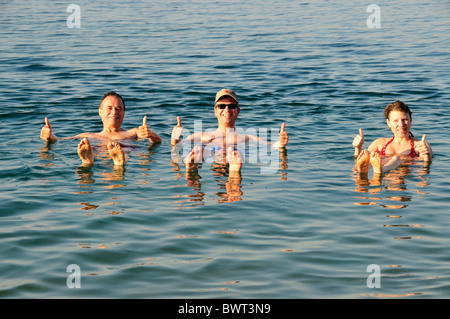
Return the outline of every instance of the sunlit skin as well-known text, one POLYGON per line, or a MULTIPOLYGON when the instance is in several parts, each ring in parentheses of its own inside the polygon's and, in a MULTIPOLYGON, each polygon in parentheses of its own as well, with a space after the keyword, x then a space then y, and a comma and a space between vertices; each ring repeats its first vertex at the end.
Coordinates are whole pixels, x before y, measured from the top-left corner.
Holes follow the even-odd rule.
MULTIPOLYGON (((184 142, 198 142, 204 145, 212 145, 221 149, 222 153, 216 155, 215 160, 218 162, 226 162, 230 164, 229 160, 233 160, 230 166, 230 170, 240 170, 242 166, 242 155, 239 150, 235 150, 227 156, 227 151, 231 145, 242 145, 251 141, 268 143, 256 136, 239 133, 236 129, 236 121, 240 113, 240 107, 233 109, 228 107, 229 104, 236 104, 236 102, 231 96, 224 96, 215 103, 228 105, 223 109, 214 108, 214 114, 217 119, 218 125, 216 130, 212 132, 197 132, 186 138, 184 142)), ((203 148, 195 146, 183 161, 188 169, 196 168, 202 161, 203 148)), ((180 137, 182 133, 181 117, 177 117, 177 125, 173 128, 172 135, 172 146, 181 142, 180 137)), ((285 123, 283 123, 280 132, 280 140, 271 145, 275 148, 282 148, 286 146, 289 138, 288 134, 285 130, 285 123)))
POLYGON ((83 138, 78 145, 78 149, 77 150, 78 154, 81 159, 83 164, 86 165, 93 165, 94 163, 93 153, 92 148, 88 139, 87 138, 83 138))
MULTIPOLYGON (((112 139, 123 139, 136 138, 133 135, 134 131, 127 131, 121 128, 124 119, 125 111, 124 106, 122 102, 118 97, 114 96, 107 96, 103 101, 99 109, 99 114, 102 120, 103 124, 103 131, 99 133, 95 133, 91 136, 94 138, 98 137, 112 139)), ((86 133, 83 135, 87 135, 86 133)))
POLYGON ((227 161, 229 164, 229 170, 232 171, 240 171, 242 166, 243 158, 242 160, 242 155, 239 151, 235 150, 231 147, 229 147, 227 151, 227 161))
MULTIPOLYGON (((156 143, 161 142, 161 138, 148 127, 147 122, 147 116, 143 117, 142 125, 136 128, 126 130, 121 127, 125 116, 125 107, 121 99, 117 96, 113 95, 109 95, 101 102, 98 112, 103 124, 103 130, 98 133, 94 133, 88 132, 79 134, 75 136, 62 138, 60 139, 71 139, 78 138, 82 139, 78 146, 77 152, 83 164, 92 165, 94 162, 93 150, 90 144, 89 139, 99 140, 109 142, 115 142, 111 150, 108 146, 109 153, 113 159, 115 165, 122 165, 126 162, 117 158, 124 157, 117 154, 123 153, 121 145, 114 141, 125 140, 149 139, 151 143, 156 143)), ((41 139, 50 142, 55 142, 59 139, 54 135, 48 118, 45 118, 45 125, 41 130, 41 139)))
POLYGON ((108 150, 109 154, 113 160, 115 166, 116 165, 124 165, 125 163, 125 156, 123 151, 119 144, 115 142, 109 142, 107 145, 108 150))
MULTIPOLYGON (((389 113, 389 118, 385 121, 395 137, 392 143, 390 143, 386 149, 386 155, 390 156, 394 155, 401 156, 407 156, 411 150, 410 141, 411 118, 407 113, 399 111, 393 111, 389 113)), ((415 138, 413 139, 415 151, 419 153, 419 156, 423 158, 429 154, 429 149, 428 151, 429 144, 425 141, 415 138)), ((370 145, 368 149, 371 152, 376 150, 381 151, 383 147, 391 138, 379 138, 370 145)))
MULTIPOLYGON (((386 121, 388 126, 394 135, 394 139, 392 143, 390 143, 386 149, 386 155, 391 156, 395 155, 400 156, 407 156, 409 153, 411 148, 409 138, 410 140, 411 119, 408 113, 398 111, 390 112, 389 117, 386 121)), ((420 158, 428 161, 432 153, 429 143, 425 139, 427 135, 423 135, 422 139, 413 138, 414 147, 420 158)), ((388 137, 389 138, 380 138, 374 141, 368 148, 368 152, 378 151, 380 152, 384 146, 392 138, 388 137)), ((362 129, 360 129, 360 133, 354 138, 353 145, 355 148, 355 155, 357 155, 361 152, 364 141, 364 137, 362 129)))
POLYGON ((374 174, 381 174, 389 170, 391 170, 399 166, 402 162, 400 157, 395 155, 383 158, 381 157, 379 152, 375 151, 371 153, 365 148, 358 156, 356 160, 356 167, 359 173, 368 173, 370 166, 372 166, 374 174))
POLYGON ((234 93, 228 94, 221 93, 231 93, 226 90, 221 90, 216 95, 216 99, 214 109, 214 115, 217 120, 217 127, 214 131, 196 132, 183 140, 181 140, 183 129, 180 116, 177 117, 177 122, 172 131, 171 143, 173 148, 173 154, 178 154, 183 144, 191 145, 195 144, 183 160, 186 170, 186 179, 191 180, 193 176, 198 176, 198 168, 199 164, 205 161, 206 157, 214 156, 214 162, 213 166, 220 166, 220 175, 228 174, 228 180, 226 183, 226 194, 218 193, 222 201, 235 201, 242 200, 238 197, 242 194, 240 183, 242 179, 241 174, 241 170, 244 163, 244 158, 240 150, 250 142, 261 143, 265 145, 270 145, 274 148, 279 149, 281 154, 288 142, 289 136, 285 129, 285 123, 282 123, 278 141, 272 144, 256 136, 241 133, 236 128, 236 122, 239 116, 241 110, 237 98, 234 93))
POLYGON ((373 169, 374 174, 381 174, 382 172, 382 160, 379 152, 372 152, 370 155, 370 163, 373 169))
MULTIPOLYGON (((383 173, 399 166, 402 162, 401 158, 409 155, 411 151, 410 135, 411 125, 411 118, 408 113, 401 111, 391 111, 386 121, 388 126, 394 135, 393 141, 389 143, 385 150, 386 157, 381 159, 380 153, 385 145, 390 141, 392 137, 384 138, 378 138, 367 148, 367 152, 370 154, 369 161, 374 169, 374 173, 383 173), (381 161, 381 170, 379 165, 381 161)), ((361 128, 359 134, 354 137, 353 144, 355 150, 354 154, 356 159, 356 167, 359 172, 368 170, 365 165, 367 158, 362 148, 364 143, 364 134, 361 128)), ((425 164, 429 164, 432 154, 431 146, 426 139, 426 135, 423 135, 421 139, 412 138, 415 151, 419 155, 419 159, 423 160, 425 164)))
POLYGON ((363 150, 359 155, 356 161, 356 164, 358 172, 365 173, 367 173, 369 170, 370 156, 368 151, 367 150, 363 150))

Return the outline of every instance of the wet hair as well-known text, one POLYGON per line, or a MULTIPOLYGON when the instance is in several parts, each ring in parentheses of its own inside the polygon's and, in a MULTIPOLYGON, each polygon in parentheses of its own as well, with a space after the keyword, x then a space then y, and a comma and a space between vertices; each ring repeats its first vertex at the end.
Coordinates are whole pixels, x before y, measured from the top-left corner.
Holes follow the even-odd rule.
POLYGON ((385 118, 388 119, 389 119, 390 112, 394 111, 398 111, 403 112, 409 114, 409 116, 412 120, 412 113, 408 106, 403 102, 399 100, 396 101, 387 105, 384 111, 385 118))
POLYGON ((110 92, 105 93, 102 98, 100 102, 99 107, 101 107, 101 105, 104 99, 109 96, 114 96, 118 98, 122 101, 124 108, 125 111, 125 103, 122 97, 117 93, 113 91, 108 91, 110 92))

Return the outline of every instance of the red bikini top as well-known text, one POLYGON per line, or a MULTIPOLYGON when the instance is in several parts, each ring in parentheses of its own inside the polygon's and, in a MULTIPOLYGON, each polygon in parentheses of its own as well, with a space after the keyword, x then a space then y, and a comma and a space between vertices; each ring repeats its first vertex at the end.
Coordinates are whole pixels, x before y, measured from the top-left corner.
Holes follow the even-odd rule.
MULTIPOLYGON (((410 131, 409 136, 410 134, 410 140, 411 150, 409 156, 412 157, 418 157, 418 155, 415 150, 414 148, 413 137, 414 137, 412 133, 410 131)), ((395 136, 391 138, 382 149, 380 153, 380 155, 385 156, 386 154, 386 152, 385 152, 388 145, 394 140, 395 136)))

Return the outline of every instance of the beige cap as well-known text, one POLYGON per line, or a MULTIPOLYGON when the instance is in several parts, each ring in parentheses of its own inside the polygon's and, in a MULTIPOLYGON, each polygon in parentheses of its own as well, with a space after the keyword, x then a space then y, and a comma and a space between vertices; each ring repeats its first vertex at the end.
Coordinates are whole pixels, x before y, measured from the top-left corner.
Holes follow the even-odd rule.
POLYGON ((228 96, 232 98, 237 102, 235 103, 240 103, 238 102, 238 98, 236 94, 233 90, 227 89, 223 89, 216 93, 215 104, 221 98, 225 96, 228 96))

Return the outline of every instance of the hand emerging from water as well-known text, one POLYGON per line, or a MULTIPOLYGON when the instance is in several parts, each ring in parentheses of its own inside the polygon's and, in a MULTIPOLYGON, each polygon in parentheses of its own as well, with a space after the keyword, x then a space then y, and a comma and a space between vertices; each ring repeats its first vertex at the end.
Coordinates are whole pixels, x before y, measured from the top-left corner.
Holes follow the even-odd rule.
POLYGON ((426 137, 426 134, 424 134, 421 141, 417 143, 417 145, 415 148, 419 155, 420 156, 424 158, 424 161, 428 161, 429 163, 431 156, 431 148, 428 142, 425 141, 426 137))
POLYGON ((45 119, 45 125, 41 130, 40 138, 46 141, 53 142, 54 142, 58 139, 52 134, 52 128, 47 117, 45 119))
POLYGON ((356 135, 353 141, 353 144, 351 144, 355 147, 355 151, 354 155, 357 156, 361 153, 362 147, 364 143, 364 137, 362 129, 359 129, 359 135, 356 135))
POLYGON ((174 127, 172 131, 171 141, 172 145, 174 145, 180 141, 183 129, 182 127, 181 120, 180 116, 177 116, 177 125, 175 126, 174 127))
POLYGON ((142 138, 143 139, 147 138, 151 140, 153 142, 159 142, 161 141, 160 137, 151 130, 149 128, 147 124, 147 116, 144 116, 142 125, 140 126, 139 126, 137 134, 138 138, 142 138))
POLYGON ((285 131, 285 123, 282 123, 279 137, 279 141, 275 142, 273 145, 273 147, 277 148, 281 148, 285 147, 288 143, 289 136, 288 135, 287 131, 285 131))

